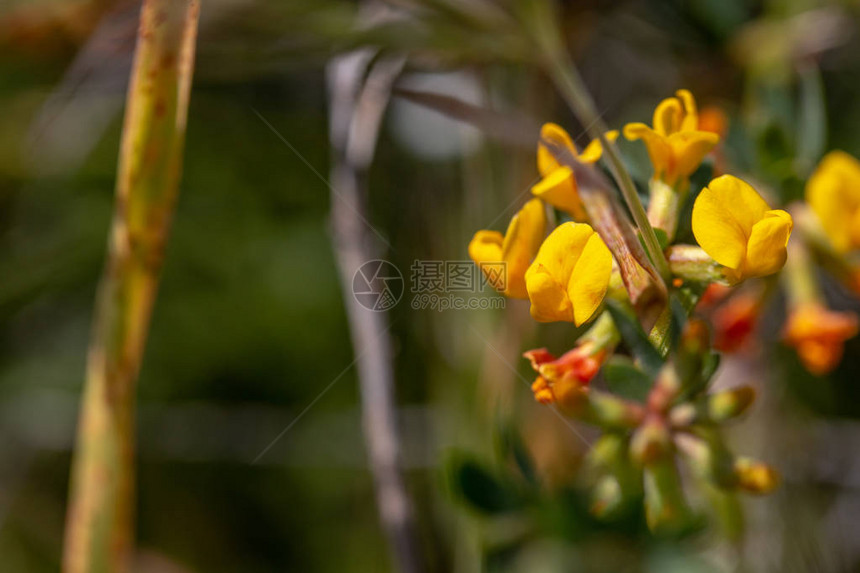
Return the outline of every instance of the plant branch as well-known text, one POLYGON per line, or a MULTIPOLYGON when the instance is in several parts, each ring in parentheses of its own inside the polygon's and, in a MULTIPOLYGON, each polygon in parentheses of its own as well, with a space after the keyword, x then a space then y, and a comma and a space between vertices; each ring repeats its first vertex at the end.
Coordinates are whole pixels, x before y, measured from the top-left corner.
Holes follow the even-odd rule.
POLYGON ((610 170, 629 208, 642 237, 648 255, 664 281, 670 278, 669 267, 637 192, 633 181, 614 144, 605 137, 607 128, 601 119, 583 82, 565 47, 553 17, 551 1, 523 2, 526 23, 539 50, 540 62, 560 93, 591 137, 600 140, 610 170))
POLYGON ((413 506, 407 493, 400 465, 400 440, 396 416, 391 342, 385 314, 366 309, 357 303, 352 290, 353 275, 362 264, 381 257, 365 215, 366 173, 372 161, 382 119, 390 98, 392 87, 404 64, 404 59, 384 57, 375 62, 370 51, 359 51, 337 57, 328 66, 331 137, 333 151, 331 224, 336 258, 341 277, 342 289, 358 369, 362 406, 362 419, 370 466, 374 480, 380 519, 388 540, 396 570, 405 573, 416 573, 422 570, 418 548, 413 506))
POLYGON ((126 572, 133 543, 134 483, 134 421, 135 387, 141 364, 180 175, 199 9, 198 0, 146 0, 143 4, 127 104, 118 169, 116 205, 110 234, 108 258, 99 288, 93 334, 88 355, 87 370, 72 472, 71 495, 67 518, 63 567, 65 573, 126 572))

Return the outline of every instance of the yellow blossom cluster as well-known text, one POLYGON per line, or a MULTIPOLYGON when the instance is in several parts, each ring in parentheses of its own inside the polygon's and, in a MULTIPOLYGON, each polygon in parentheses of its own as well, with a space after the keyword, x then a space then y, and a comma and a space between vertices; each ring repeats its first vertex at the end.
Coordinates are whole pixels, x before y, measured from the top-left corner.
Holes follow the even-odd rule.
MULTIPOLYGON (((613 267, 612 255, 603 240, 588 223, 589 217, 579 193, 573 169, 561 161, 543 142, 548 141, 567 151, 577 161, 591 165, 600 159, 603 151, 599 140, 593 140, 580 152, 567 132, 556 124, 549 123, 543 126, 537 150, 537 167, 542 179, 532 188, 534 197, 512 219, 505 234, 490 230, 477 231, 469 246, 469 255, 484 271, 495 288, 509 297, 531 300, 531 316, 539 322, 566 321, 581 325, 594 316, 607 291, 613 267), (546 205, 557 209, 572 219, 559 225, 546 237, 546 205)), ((734 283, 777 272, 785 262, 787 242, 792 228, 792 217, 784 211, 771 209, 750 185, 730 175, 715 178, 699 195, 693 211, 693 231, 701 247, 718 263, 723 266, 726 279, 734 283)), ((645 141, 654 169, 654 177, 672 185, 686 185, 689 177, 720 139, 716 133, 699 129, 695 100, 688 90, 680 90, 675 97, 666 99, 656 107, 652 128, 640 123, 626 124, 623 132, 628 139, 645 141)), ((613 142, 619 137, 617 130, 605 133, 606 140, 613 142)))
MULTIPOLYGON (((612 266, 612 255, 600 237, 589 224, 583 222, 587 217, 577 190, 576 180, 570 167, 561 165, 541 143, 538 148, 538 168, 544 178, 532 189, 534 196, 512 219, 505 234, 495 231, 483 230, 476 233, 469 245, 469 255, 483 270, 495 288, 509 297, 530 299, 532 317, 539 322, 566 321, 580 325, 588 321, 599 307, 608 287, 612 266), (579 221, 564 222, 545 237, 547 223, 546 204, 565 212, 579 221)), ((594 141, 580 154, 568 134, 556 124, 546 124, 542 131, 544 137, 559 142, 581 161, 592 163, 599 159, 602 151, 599 141, 594 141)))

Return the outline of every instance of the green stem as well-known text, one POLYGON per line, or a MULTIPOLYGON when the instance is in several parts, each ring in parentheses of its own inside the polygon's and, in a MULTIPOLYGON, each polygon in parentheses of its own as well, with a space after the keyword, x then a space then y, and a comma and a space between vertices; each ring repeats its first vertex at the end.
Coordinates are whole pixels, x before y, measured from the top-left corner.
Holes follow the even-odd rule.
POLYGON ((615 346, 620 342, 621 338, 609 311, 603 310, 589 328, 579 339, 579 343, 590 342, 598 349, 611 353, 615 346))
POLYGON ((786 286, 789 308, 793 309, 806 304, 822 304, 822 296, 816 280, 816 273, 807 249, 802 241, 796 239, 789 242, 785 267, 785 271, 782 276, 786 286))
POLYGON ((668 248, 666 252, 672 274, 684 280, 705 284, 716 282, 725 284, 726 280, 722 267, 698 246, 690 245, 673 245, 668 248))
MULTIPOLYGON (((670 276, 668 264, 635 187, 634 183, 621 158, 614 144, 605 137, 607 128, 600 118, 580 76, 569 56, 558 41, 549 40, 542 42, 545 65, 548 73, 562 95, 592 138, 600 140, 607 160, 609 169, 619 187, 642 237, 647 253, 663 280, 667 280, 670 276)), ((555 27, 550 24, 545 26, 541 36, 549 37, 557 33, 555 27)))
POLYGON ((139 372, 180 174, 199 8, 198 0, 146 0, 143 5, 122 138, 117 181, 117 196, 109 243, 109 252, 99 291, 79 422, 66 527, 63 569, 66 573, 127 572, 133 543, 134 485, 134 422, 135 384, 139 372))
POLYGON ((685 195, 659 179, 652 178, 649 182, 650 201, 647 214, 649 221, 654 228, 663 230, 666 235, 668 245, 673 241, 676 234, 680 205, 685 195))
POLYGON ((691 511, 685 498, 677 468, 672 458, 667 458, 646 467, 644 473, 644 482, 646 517, 649 528, 654 532, 671 534, 676 533, 689 523, 691 518, 691 511))

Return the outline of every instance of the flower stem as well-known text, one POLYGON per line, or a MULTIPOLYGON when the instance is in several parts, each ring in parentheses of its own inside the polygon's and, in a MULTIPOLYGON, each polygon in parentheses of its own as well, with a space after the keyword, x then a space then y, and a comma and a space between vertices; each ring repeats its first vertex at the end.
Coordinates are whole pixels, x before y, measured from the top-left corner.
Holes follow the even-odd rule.
POLYGON ((570 58, 559 35, 546 2, 534 2, 532 13, 535 37, 541 50, 542 62, 548 74, 563 97, 591 137, 600 140, 610 170, 630 210, 634 220, 641 233, 647 253, 663 280, 668 280, 670 276, 668 264, 637 192, 632 178, 624 165, 614 144, 605 137, 607 128, 601 119, 579 73, 570 58))
POLYGON ((784 272, 782 276, 786 287, 789 309, 794 309, 806 304, 822 304, 822 296, 816 280, 816 273, 811 261, 809 253, 803 241, 795 239, 789 242, 784 272))
POLYGON ((128 570, 133 540, 134 486, 134 421, 135 385, 141 363, 180 174, 199 8, 198 0, 146 0, 143 4, 132 76, 128 95, 119 162, 116 205, 110 234, 108 260, 100 284, 73 463, 70 499, 66 525, 63 569, 66 573, 119 572, 128 570))
POLYGON ((666 234, 667 242, 671 243, 675 237, 680 207, 684 194, 659 179, 653 178, 649 181, 650 201, 647 214, 652 227, 663 230, 666 234))
POLYGON ((721 266, 699 247, 692 245, 673 245, 668 248, 666 252, 671 270, 674 275, 686 281, 691 281, 704 284, 716 283, 725 283, 726 279, 721 266))

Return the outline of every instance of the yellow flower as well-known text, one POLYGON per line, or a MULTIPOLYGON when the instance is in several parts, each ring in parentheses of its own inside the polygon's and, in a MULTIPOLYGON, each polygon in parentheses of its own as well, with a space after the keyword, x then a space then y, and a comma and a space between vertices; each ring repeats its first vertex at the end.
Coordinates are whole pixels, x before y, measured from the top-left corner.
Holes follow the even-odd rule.
POLYGON ((557 227, 543 243, 534 261, 527 271, 525 277, 528 294, 531 304, 531 316, 539 322, 564 321, 573 322, 578 326, 590 319, 602 302, 610 280, 612 265, 612 255, 600 237, 588 224, 568 222, 557 227))
POLYGON ((675 97, 666 98, 655 109, 652 128, 643 123, 631 123, 624 126, 624 135, 629 140, 643 140, 648 150, 649 156, 654 169, 654 177, 662 180, 671 186, 687 178, 698 168, 705 156, 719 142, 719 135, 713 132, 700 129, 698 115, 694 98, 688 90, 678 90, 675 97))
POLYGON ((832 151, 825 156, 807 183, 806 192, 806 200, 818 217, 834 248, 841 252, 845 252, 860 248, 860 161, 841 151, 832 151))
MULTIPOLYGON (((586 220, 587 216, 579 197, 575 177, 570 167, 561 165, 555 158, 552 153, 543 143, 539 141, 537 153, 537 159, 538 169, 542 177, 541 181, 532 187, 532 193, 558 209, 566 212, 578 221, 586 220)), ((602 147, 599 140, 592 140, 582 153, 578 152, 572 140, 566 131, 558 125, 551 123, 546 123, 541 130, 541 138, 549 140, 560 145, 568 150, 574 158, 584 163, 594 163, 599 160, 602 154, 602 147)), ((615 141, 619 135, 617 131, 606 132, 606 138, 611 141, 615 141)))
POLYGON ((784 341, 794 347, 805 367, 812 373, 820 376, 833 370, 838 364, 844 352, 844 342, 858 334, 858 320, 856 315, 845 312, 832 311, 816 303, 805 303, 791 312, 784 331, 784 341))
POLYGON ((538 199, 532 199, 513 217, 504 236, 498 231, 481 230, 475 234, 468 247, 469 256, 482 270, 492 286, 509 297, 525 299, 528 297, 524 275, 539 249, 546 230, 546 216, 543 203, 538 199))
POLYGON ((727 174, 715 179, 700 193, 695 202, 692 215, 692 229, 697 241, 709 256, 725 267, 727 277, 736 283, 746 278, 769 275, 781 269, 785 262, 787 244, 793 225, 792 217, 784 210, 771 210, 752 186, 737 178, 727 174))

